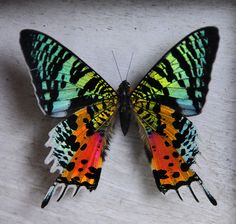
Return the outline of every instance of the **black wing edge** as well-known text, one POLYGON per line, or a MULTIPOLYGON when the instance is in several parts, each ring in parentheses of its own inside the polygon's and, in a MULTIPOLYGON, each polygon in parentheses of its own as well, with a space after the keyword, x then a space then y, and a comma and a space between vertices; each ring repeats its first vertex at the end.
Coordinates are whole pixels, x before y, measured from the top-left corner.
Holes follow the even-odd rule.
POLYGON ((212 205, 217 206, 217 202, 216 200, 211 194, 207 188, 206 188, 201 179, 196 173, 186 181, 179 182, 178 184, 174 186, 169 184, 162 185, 160 184, 160 180, 158 176, 155 171, 153 173, 157 188, 164 194, 169 190, 175 190, 180 199, 183 201, 183 200, 178 190, 180 187, 185 185, 188 186, 189 189, 194 198, 197 202, 199 202, 198 198, 196 196, 193 191, 192 186, 191 188, 191 183, 197 181, 202 188, 205 194, 208 199, 212 204, 212 205))

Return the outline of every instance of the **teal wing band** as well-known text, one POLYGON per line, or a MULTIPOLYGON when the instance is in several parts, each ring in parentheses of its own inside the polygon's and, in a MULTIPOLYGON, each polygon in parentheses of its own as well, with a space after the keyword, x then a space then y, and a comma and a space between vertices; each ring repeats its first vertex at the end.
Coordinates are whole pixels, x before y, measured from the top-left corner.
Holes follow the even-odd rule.
POLYGON ((187 116, 195 115, 200 113, 205 101, 208 90, 208 86, 210 79, 210 75, 218 47, 219 39, 218 29, 215 27, 205 27, 191 33, 174 46, 171 50, 167 52, 161 60, 157 62, 131 93, 131 98, 135 99, 137 98, 154 101, 168 106, 187 116))
POLYGON ((73 112, 85 106, 107 99, 116 98, 117 94, 108 83, 89 66, 65 47, 55 40, 47 35, 37 31, 31 30, 23 30, 20 34, 20 44, 31 74, 33 83, 40 106, 45 113, 52 116, 59 117, 65 116, 69 111, 73 112))

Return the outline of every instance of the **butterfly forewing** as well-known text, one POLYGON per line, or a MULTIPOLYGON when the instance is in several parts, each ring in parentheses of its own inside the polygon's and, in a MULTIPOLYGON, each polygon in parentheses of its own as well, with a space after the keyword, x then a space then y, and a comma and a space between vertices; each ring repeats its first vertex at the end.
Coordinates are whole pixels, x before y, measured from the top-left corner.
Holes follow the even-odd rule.
POLYGON ((156 63, 153 67, 137 86, 131 94, 131 98, 137 98, 155 101, 175 109, 187 116, 195 115, 200 113, 205 101, 213 63, 216 55, 219 39, 218 29, 215 27, 206 27, 195 31, 187 36, 166 53, 162 59, 156 63))
POLYGON ((78 109, 97 102, 116 97, 116 93, 109 84, 90 67, 73 53, 55 40, 47 35, 37 31, 31 30, 23 30, 20 34, 20 44, 31 73, 33 83, 40 106, 47 115, 58 117, 66 116, 68 112, 73 112, 78 109))

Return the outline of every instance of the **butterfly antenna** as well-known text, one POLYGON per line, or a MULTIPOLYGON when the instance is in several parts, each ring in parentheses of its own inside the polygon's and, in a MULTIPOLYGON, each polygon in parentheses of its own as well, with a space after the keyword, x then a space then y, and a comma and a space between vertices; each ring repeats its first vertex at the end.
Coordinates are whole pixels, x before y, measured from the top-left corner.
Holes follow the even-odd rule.
POLYGON ((134 54, 134 52, 132 52, 132 53, 129 65, 128 70, 126 75, 126 79, 125 80, 127 81, 128 76, 130 69, 133 58, 134 54))
POLYGON ((113 60, 114 59, 117 69, 119 75, 122 82, 122 77, 119 69, 118 64, 116 60, 115 55, 112 49, 113 60))

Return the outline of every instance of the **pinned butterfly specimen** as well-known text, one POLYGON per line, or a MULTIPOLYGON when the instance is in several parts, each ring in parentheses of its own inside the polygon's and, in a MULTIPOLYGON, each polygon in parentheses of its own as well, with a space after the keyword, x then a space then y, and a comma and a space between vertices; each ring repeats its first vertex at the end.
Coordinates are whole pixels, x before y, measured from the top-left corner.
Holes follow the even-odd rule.
POLYGON ((219 39, 218 29, 214 27, 206 27, 194 31, 179 42, 156 63, 132 91, 127 80, 123 80, 116 92, 102 77, 78 57, 54 39, 43 33, 32 30, 23 30, 20 34, 20 42, 23 53, 30 70, 35 91, 40 107, 45 114, 54 117, 67 117, 51 130, 46 146, 51 147, 51 151, 46 159, 46 163, 54 162, 51 169, 52 173, 59 169, 60 173, 48 191, 42 203, 42 207, 46 206, 58 187, 62 188, 58 199, 59 201, 69 187, 74 187, 74 196, 82 185, 91 191, 97 188, 103 163, 109 143, 110 135, 117 114, 119 114, 121 128, 124 135, 128 132, 132 114, 136 118, 155 180, 158 189, 164 194, 171 189, 175 189, 181 200, 178 188, 184 185, 188 186, 194 198, 198 201, 190 185, 194 180, 199 183, 212 204, 217 205, 216 201, 205 187, 201 179, 190 167, 195 161, 195 156, 198 152, 196 127, 186 117, 199 114, 203 108, 208 90, 210 75, 217 51, 219 39))

